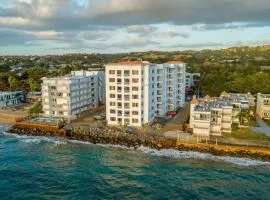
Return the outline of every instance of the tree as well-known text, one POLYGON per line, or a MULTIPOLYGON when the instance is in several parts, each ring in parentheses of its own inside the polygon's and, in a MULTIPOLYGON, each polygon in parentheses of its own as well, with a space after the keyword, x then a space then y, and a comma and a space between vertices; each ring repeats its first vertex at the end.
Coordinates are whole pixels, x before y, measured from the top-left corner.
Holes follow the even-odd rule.
POLYGON ((38 83, 32 78, 29 78, 27 81, 27 82, 29 85, 31 92, 34 93, 38 87, 38 83))
POLYGON ((239 119, 239 124, 242 125, 249 125, 250 120, 252 111, 249 109, 245 111, 240 111, 237 115, 237 116, 239 119), (248 124, 245 124, 245 122, 246 120, 248 124))
POLYGON ((15 89, 17 90, 18 89, 19 81, 14 75, 9 75, 8 78, 8 80, 10 88, 11 91, 15 89))
POLYGON ((43 113, 43 107, 41 103, 39 103, 35 104, 29 111, 29 114, 32 115, 36 115, 42 113, 43 113))

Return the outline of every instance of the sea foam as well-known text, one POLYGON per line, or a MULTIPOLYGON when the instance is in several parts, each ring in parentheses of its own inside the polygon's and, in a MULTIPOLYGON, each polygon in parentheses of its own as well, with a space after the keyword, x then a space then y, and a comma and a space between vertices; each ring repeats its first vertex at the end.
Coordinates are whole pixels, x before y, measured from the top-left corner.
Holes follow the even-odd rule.
MULTIPOLYGON (((154 156, 163 157, 167 157, 180 160, 191 159, 206 160, 219 161, 230 163, 239 166, 249 167, 256 166, 266 166, 270 168, 270 162, 255 160, 247 158, 243 158, 224 156, 215 156, 210 154, 190 151, 180 151, 172 149, 165 149, 159 150, 141 146, 136 151, 149 155, 154 156)), ((93 145, 92 143, 81 141, 73 140, 69 140, 58 138, 47 137, 41 136, 29 136, 13 134, 3 131, 3 134, 7 136, 11 136, 19 139, 19 142, 23 143, 38 144, 45 142, 54 144, 55 146, 62 145, 70 143, 84 144, 89 145, 93 145)), ((130 148, 125 146, 119 145, 113 145, 95 144, 104 148, 116 148, 130 150, 134 150, 134 148, 130 148)))
POLYGON ((137 149, 146 154, 153 155, 151 156, 168 157, 181 160, 188 159, 198 159, 205 160, 222 161, 230 163, 235 165, 248 167, 255 166, 269 166, 270 168, 270 162, 255 160, 247 158, 243 158, 224 156, 215 156, 210 154, 197 152, 189 151, 181 151, 170 149, 157 150, 146 147, 141 147, 137 149))

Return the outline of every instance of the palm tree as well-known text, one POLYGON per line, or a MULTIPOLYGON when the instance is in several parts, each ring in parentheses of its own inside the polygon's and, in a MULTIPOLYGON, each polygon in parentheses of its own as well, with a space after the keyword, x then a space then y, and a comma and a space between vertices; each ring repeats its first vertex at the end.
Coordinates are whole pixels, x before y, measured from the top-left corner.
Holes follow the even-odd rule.
POLYGON ((252 113, 250 109, 249 109, 245 111, 240 111, 237 115, 237 116, 239 119, 239 123, 240 125, 244 125, 245 120, 247 120, 248 124, 248 126, 249 126, 251 114, 252 113))

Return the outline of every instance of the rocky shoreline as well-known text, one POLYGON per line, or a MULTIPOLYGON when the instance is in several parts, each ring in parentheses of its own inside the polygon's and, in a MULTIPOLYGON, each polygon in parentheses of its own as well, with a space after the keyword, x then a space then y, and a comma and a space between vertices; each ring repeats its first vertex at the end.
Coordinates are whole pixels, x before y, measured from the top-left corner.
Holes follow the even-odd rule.
POLYGON ((192 151, 204 153, 208 153, 217 156, 226 156, 247 158, 261 160, 266 161, 270 161, 270 149, 245 147, 237 146, 210 145, 204 144, 198 144, 182 142, 175 139, 170 139, 154 134, 150 134, 136 133, 131 131, 127 129, 122 129, 109 127, 101 128, 75 128, 68 131, 64 130, 56 132, 52 131, 47 131, 35 129, 24 128, 13 126, 8 132, 20 135, 38 136, 57 137, 61 137, 73 140, 88 142, 95 144, 101 144, 120 145, 133 148, 137 148, 141 146, 149 147, 155 149, 176 149, 180 151, 192 151))

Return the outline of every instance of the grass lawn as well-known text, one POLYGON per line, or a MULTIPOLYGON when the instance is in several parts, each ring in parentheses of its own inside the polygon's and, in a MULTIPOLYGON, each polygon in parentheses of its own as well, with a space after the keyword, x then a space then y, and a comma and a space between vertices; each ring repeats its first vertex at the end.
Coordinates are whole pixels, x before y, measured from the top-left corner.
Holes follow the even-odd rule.
POLYGON ((225 136, 228 136, 233 137, 239 139, 258 140, 265 140, 270 141, 270 137, 269 137, 262 133, 258 133, 250 130, 251 129, 239 129, 237 130, 231 132, 233 133, 226 133, 225 136))

